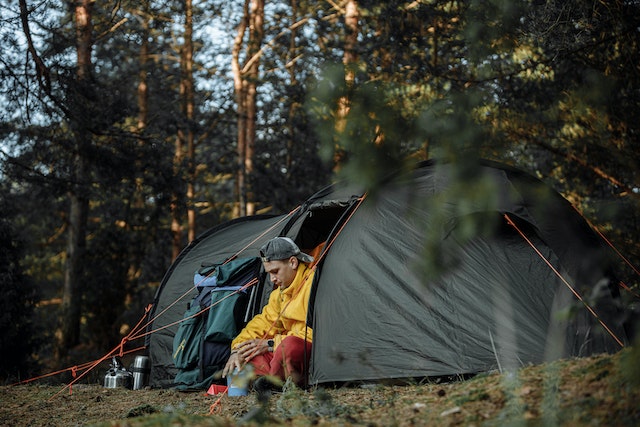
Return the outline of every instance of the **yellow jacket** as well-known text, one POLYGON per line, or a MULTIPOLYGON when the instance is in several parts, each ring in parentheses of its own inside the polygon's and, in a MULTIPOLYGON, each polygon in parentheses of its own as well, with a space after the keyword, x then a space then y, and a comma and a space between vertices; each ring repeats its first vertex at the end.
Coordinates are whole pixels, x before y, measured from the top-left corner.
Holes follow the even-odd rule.
POLYGON ((279 288, 272 291, 268 302, 260 313, 250 320, 245 327, 232 342, 232 349, 241 343, 253 339, 273 339, 276 348, 286 336, 292 335, 312 342, 312 329, 306 325, 309 297, 315 271, 303 263, 299 263, 296 275, 290 286, 283 290, 279 288))

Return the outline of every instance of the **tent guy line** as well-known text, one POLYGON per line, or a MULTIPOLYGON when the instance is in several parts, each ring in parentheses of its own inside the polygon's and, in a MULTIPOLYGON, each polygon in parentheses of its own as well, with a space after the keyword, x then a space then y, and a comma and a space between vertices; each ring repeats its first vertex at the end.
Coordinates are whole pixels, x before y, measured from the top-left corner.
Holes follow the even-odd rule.
MULTIPOLYGON (((574 208, 589 225, 601 238, 619 257, 622 260, 640 277, 640 271, 628 258, 624 256, 612 242, 596 227, 580 212, 574 207, 574 208)), ((625 289, 628 289, 625 284, 625 289)), ((634 293, 637 297, 639 295, 634 293)))
POLYGON ((72 393, 72 386, 85 376, 100 364, 117 353, 121 357, 125 354, 135 353, 139 351, 146 350, 147 345, 126 351, 123 349, 126 342, 134 340, 133 335, 142 329, 146 327, 146 325, 141 327, 144 320, 148 315, 152 308, 152 304, 147 305, 143 314, 138 322, 126 336, 122 338, 120 343, 102 357, 92 362, 83 364, 88 367, 83 373, 76 377, 77 367, 71 368, 74 379, 51 397, 50 400, 61 393, 68 388, 71 395, 72 393))
MULTIPOLYGON (((222 263, 224 264, 236 258, 242 251, 271 230, 271 229, 276 227, 300 209, 299 205, 276 223, 269 229, 266 230, 243 248, 237 251, 222 263)), ((152 318, 151 317, 143 327, 138 330, 149 328, 152 324, 172 307, 181 301, 193 291, 193 289, 189 288, 179 297, 152 318)), ((131 340, 142 338, 160 330, 178 324, 187 319, 182 319, 154 330, 148 331, 145 333, 131 338, 131 340)), ((208 275, 203 277, 195 287, 206 280, 215 271, 211 271, 208 275)), ((244 287, 234 292, 234 294, 246 289, 255 284, 254 282, 253 284, 244 287)), ((198 313, 192 317, 195 317, 202 313, 198 313)), ((228 297, 233 296, 232 295, 226 296, 228 297)))
MULTIPOLYGON (((151 325, 168 310, 192 292, 191 287, 180 297, 151 319, 148 320, 146 324, 142 325, 143 322, 152 308, 152 304, 149 304, 138 322, 126 336, 122 338, 119 344, 100 358, 80 365, 76 365, 18 382, 14 385, 24 384, 48 377, 57 375, 66 372, 72 372, 73 380, 69 383, 64 385, 62 389, 51 397, 52 398, 58 395, 67 388, 72 395, 72 386, 103 362, 109 358, 116 354, 122 355, 134 353, 147 349, 148 345, 125 351, 124 346, 126 342, 136 340, 169 327, 174 326, 188 319, 189 318, 182 319, 153 330, 148 330, 141 334, 135 335, 139 332, 146 329, 151 325), (77 376, 77 371, 84 371, 81 375, 77 376)), ((280 223, 288 218, 301 208, 299 205, 272 227, 277 227, 280 223)), ((234 292, 235 293, 245 290, 257 283, 257 279, 253 279, 241 288, 234 292)), ((228 296, 220 300, 191 317, 195 317, 212 308, 216 305, 232 295, 228 296)), ((239 251, 224 262, 226 263, 235 258, 240 251, 239 251)), ((263 234, 269 232, 269 230, 265 230, 263 234)), ((208 277, 206 276, 200 281, 203 281, 208 277)), ((260 239, 259 235, 256 239, 260 239)))
POLYGON ((605 329, 618 344, 623 348, 625 347, 624 343, 619 339, 615 333, 611 330, 594 310, 583 298, 580 294, 563 276, 544 256, 532 242, 513 221, 508 214, 504 214, 505 218, 510 225, 515 228, 522 237, 532 248, 536 253, 549 267, 569 289, 576 297, 586 307, 589 312, 605 329))

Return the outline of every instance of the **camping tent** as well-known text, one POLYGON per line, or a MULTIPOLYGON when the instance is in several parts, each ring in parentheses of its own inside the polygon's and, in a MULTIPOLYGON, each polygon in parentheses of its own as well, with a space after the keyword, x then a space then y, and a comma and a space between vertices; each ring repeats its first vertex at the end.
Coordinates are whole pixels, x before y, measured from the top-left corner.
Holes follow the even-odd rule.
MULTIPOLYGON (((362 381, 471 374, 563 357, 618 351, 627 339, 620 323, 615 284, 610 275, 605 249, 597 236, 567 201, 539 180, 504 165, 484 161, 473 181, 491 182, 492 198, 452 198, 455 168, 448 164, 424 162, 412 171, 388 179, 375 196, 363 197, 363 191, 336 185, 321 190, 288 215, 242 217, 209 230, 185 248, 164 276, 155 298, 149 335, 147 343, 152 362, 151 385, 169 386, 175 374, 171 356, 173 335, 186 306, 184 296, 194 297, 193 275, 203 262, 221 262, 232 257, 255 256, 266 240, 279 235, 292 237, 305 250, 325 243, 318 259, 310 303, 308 324, 314 329, 309 383, 362 381), (468 233, 468 222, 496 224, 481 233, 468 233), (439 261, 425 264, 426 258, 439 261)), ((259 312, 272 288, 263 281, 254 288, 247 317, 259 312)))

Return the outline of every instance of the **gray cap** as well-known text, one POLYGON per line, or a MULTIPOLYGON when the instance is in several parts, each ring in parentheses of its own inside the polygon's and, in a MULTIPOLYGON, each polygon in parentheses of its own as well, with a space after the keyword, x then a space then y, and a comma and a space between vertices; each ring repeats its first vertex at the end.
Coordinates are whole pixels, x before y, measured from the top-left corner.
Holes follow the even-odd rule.
POLYGON ((303 262, 308 263, 313 262, 314 258, 307 254, 302 252, 292 239, 285 237, 277 237, 270 240, 260 248, 260 255, 263 262, 267 262, 275 260, 284 260, 294 256, 303 262))

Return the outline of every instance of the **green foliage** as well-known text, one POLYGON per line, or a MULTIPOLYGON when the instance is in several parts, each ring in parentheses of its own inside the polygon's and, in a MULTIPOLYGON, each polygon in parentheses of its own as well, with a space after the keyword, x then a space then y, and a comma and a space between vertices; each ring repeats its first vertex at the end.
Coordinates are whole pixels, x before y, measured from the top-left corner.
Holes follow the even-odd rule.
POLYGON ((158 426, 319 425, 475 425, 497 426, 510 425, 544 426, 607 425, 636 425, 639 413, 638 400, 640 389, 629 381, 629 368, 624 361, 630 348, 617 354, 564 360, 538 366, 529 366, 518 369, 516 378, 518 386, 506 385, 504 376, 497 373, 479 375, 469 380, 447 383, 439 382, 416 385, 390 386, 379 385, 369 388, 350 386, 305 391, 297 390, 291 406, 289 411, 284 395, 274 395, 257 419, 256 396, 236 397, 204 395, 200 393, 184 393, 163 389, 133 391, 123 388, 105 390, 99 383, 75 388, 72 396, 60 394, 60 385, 50 386, 32 384, 2 388, 6 403, 0 417, 13 425, 75 424, 80 413, 85 424, 104 426, 158 426), (319 409, 319 414, 309 410, 307 415, 295 408, 319 409), (210 406, 216 402, 216 415, 209 415, 210 406), (278 405, 284 405, 283 414, 279 415, 278 405), (126 419, 127 414, 140 416, 126 419))
POLYGON ((390 175, 403 168, 409 154, 419 136, 414 118, 404 116, 400 105, 394 104, 391 95, 396 87, 377 82, 368 82, 348 89, 344 82, 344 77, 339 67, 329 67, 319 82, 308 107, 316 120, 323 147, 321 154, 325 162, 330 162, 336 158, 340 158, 340 177, 364 186, 375 192, 377 186, 390 175), (336 117, 333 112, 344 98, 348 98, 349 110, 345 117, 336 117))
POLYGON ((315 419, 322 418, 335 418, 346 415, 350 412, 345 405, 335 401, 329 393, 325 389, 319 388, 315 389, 311 392, 306 392, 296 387, 292 382, 288 381, 285 385, 283 393, 277 396, 277 400, 275 406, 276 409, 274 415, 285 419, 302 417, 315 419))
MULTIPOLYGON (((467 3, 361 2, 359 63, 330 68, 320 77, 310 109, 319 119, 319 132, 323 139, 323 158, 340 162, 338 169, 345 179, 375 185, 380 171, 402 166, 407 158, 440 158, 460 165, 459 188, 463 189, 473 176, 466 173, 479 156, 513 164, 545 179, 609 236, 618 249, 638 265, 640 247, 624 235, 636 235, 638 206, 637 137, 639 98, 631 92, 640 85, 637 69, 631 55, 640 46, 637 5, 623 1, 595 7, 583 2, 513 2, 497 0, 467 3), (355 71, 355 80, 349 87, 345 83, 345 70, 355 71), (345 104, 350 108, 345 116, 339 109, 345 104), (383 134, 384 145, 376 144, 383 134)), ((456 192, 453 197, 487 197, 491 189, 456 192)), ((637 284, 636 274, 623 265, 624 275, 637 284)))
MULTIPOLYGON (((628 382, 630 387, 638 389, 640 385, 640 337, 637 336, 631 347, 625 350, 621 358, 621 368, 625 375, 624 376, 628 382)), ((640 325, 636 325, 636 327, 640 327, 640 325)))

